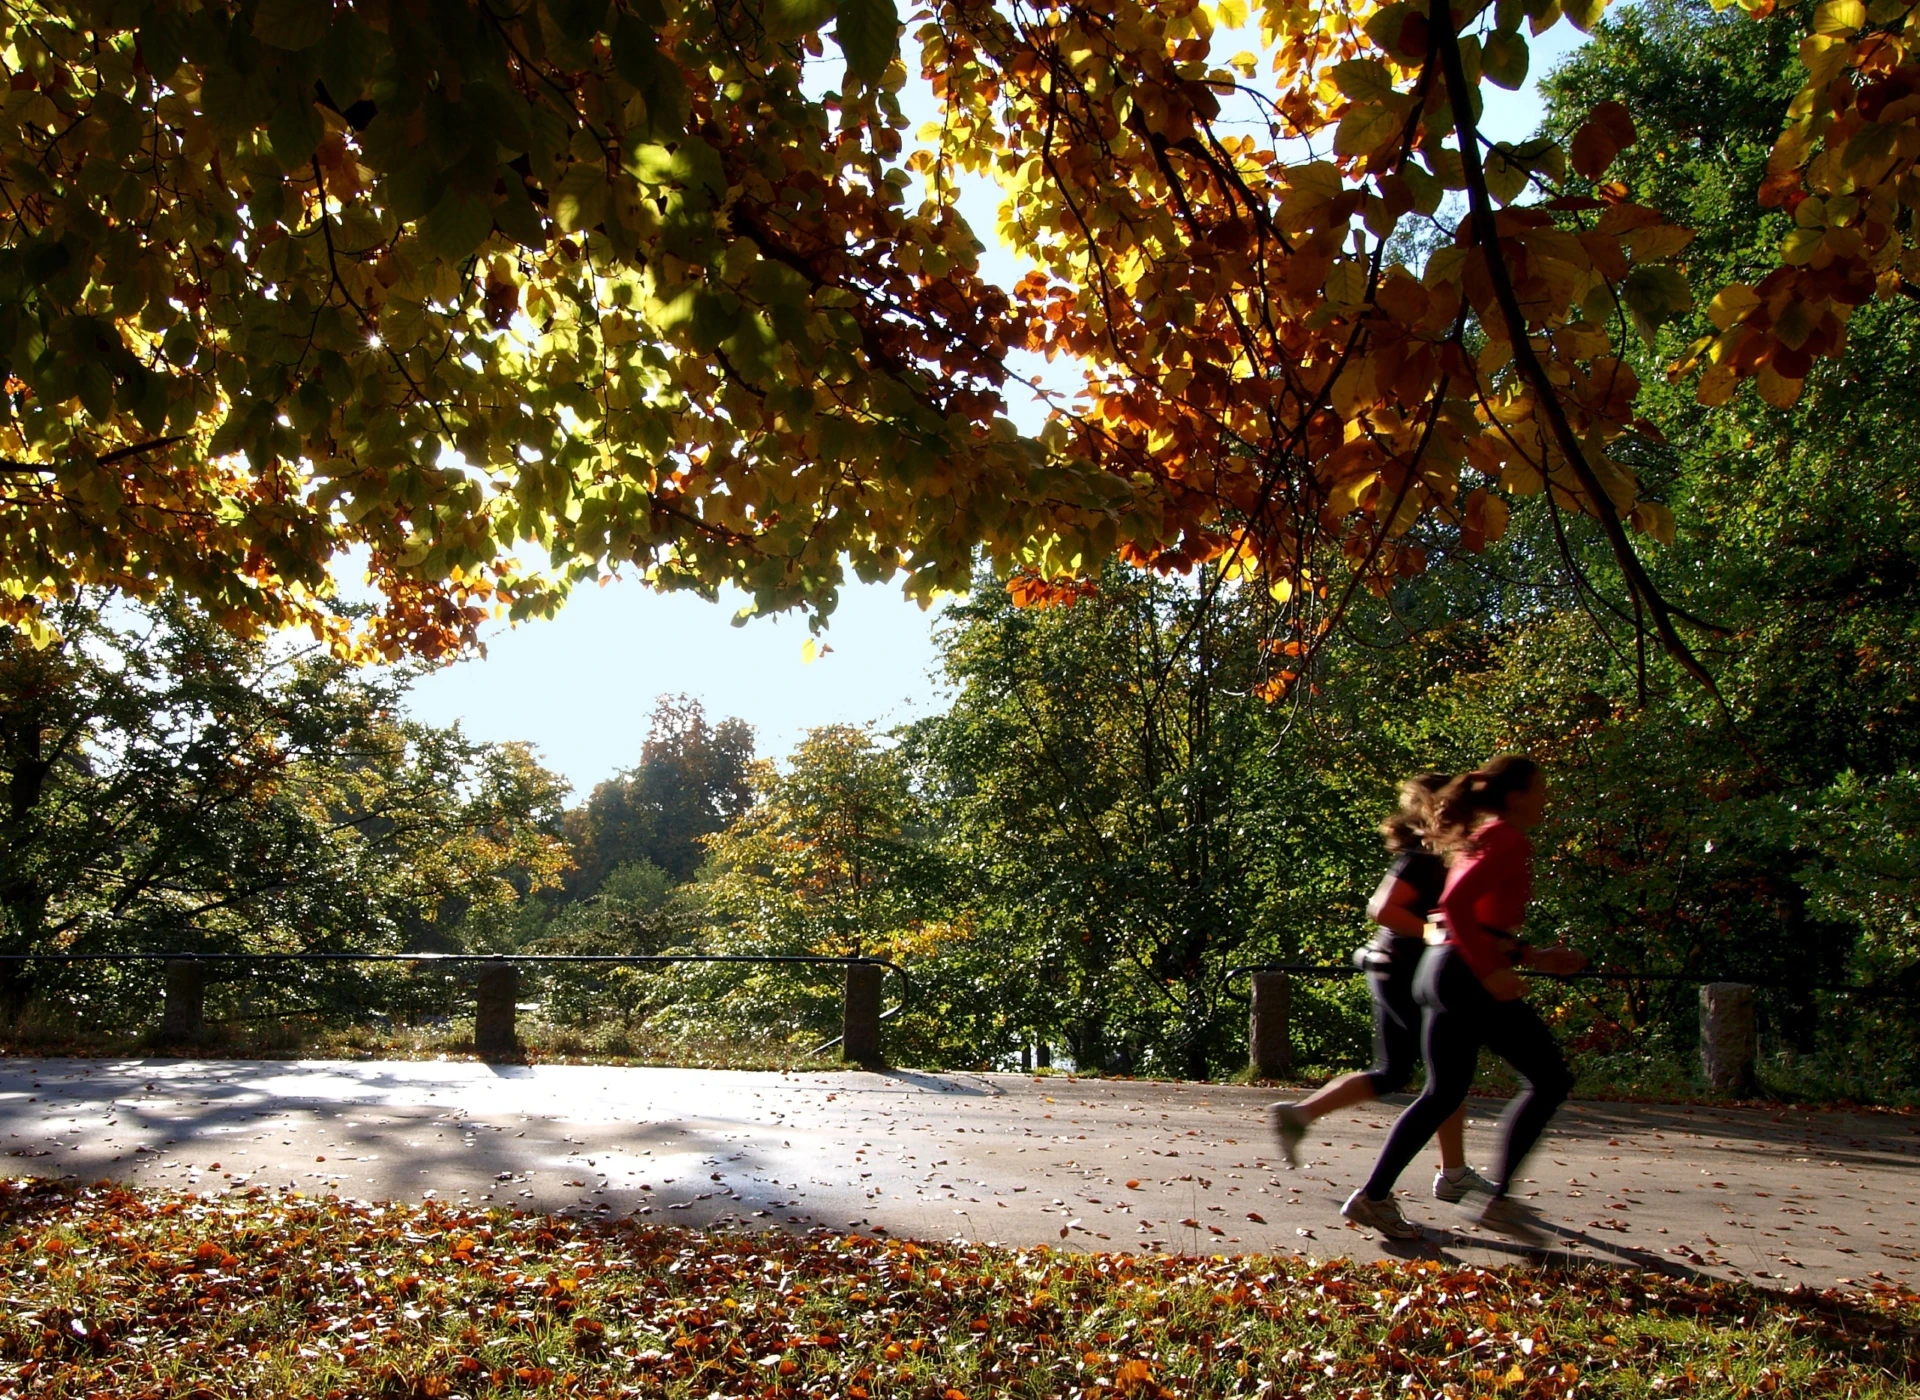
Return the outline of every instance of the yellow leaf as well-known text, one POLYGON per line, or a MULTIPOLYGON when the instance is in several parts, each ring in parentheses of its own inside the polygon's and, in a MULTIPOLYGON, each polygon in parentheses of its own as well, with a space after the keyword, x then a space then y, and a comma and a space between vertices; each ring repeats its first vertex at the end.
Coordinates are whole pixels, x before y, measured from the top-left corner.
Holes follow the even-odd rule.
POLYGON ((1399 136, 1404 128, 1404 119, 1400 114, 1377 102, 1355 102, 1342 118, 1335 132, 1334 149, 1336 154, 1350 157, 1367 155, 1399 136))
POLYGON ((1819 35, 1851 35, 1865 25, 1867 16, 1863 0, 1827 0, 1816 9, 1811 28, 1813 33, 1819 35))
POLYGON ((1801 60, 1808 73, 1808 86, 1813 89, 1825 88, 1853 56, 1853 46, 1847 39, 1827 34, 1813 34, 1802 39, 1800 46, 1801 60))
POLYGON ((1643 501, 1635 505, 1629 516, 1629 521, 1636 530, 1651 536, 1662 544, 1670 545, 1674 542, 1676 530, 1673 512, 1665 505, 1657 502, 1643 501))
POLYGON ((1784 409, 1790 407, 1798 400, 1804 385, 1804 380, 1783 378, 1770 364, 1762 364, 1756 376, 1756 386, 1762 398, 1773 407, 1784 409))
POLYGON ((1711 407, 1723 405, 1733 397, 1738 385, 1738 374, 1731 362, 1713 365, 1702 374, 1696 389, 1696 399, 1701 405, 1711 407))
POLYGON ((1731 284, 1717 293, 1706 309, 1706 316, 1717 329, 1725 331, 1746 318, 1760 303, 1760 297, 1752 288, 1742 284, 1731 284))
POLYGON ((1369 472, 1341 481, 1328 493, 1327 510, 1337 517, 1342 517, 1358 509, 1362 498, 1378 479, 1378 472, 1369 472))

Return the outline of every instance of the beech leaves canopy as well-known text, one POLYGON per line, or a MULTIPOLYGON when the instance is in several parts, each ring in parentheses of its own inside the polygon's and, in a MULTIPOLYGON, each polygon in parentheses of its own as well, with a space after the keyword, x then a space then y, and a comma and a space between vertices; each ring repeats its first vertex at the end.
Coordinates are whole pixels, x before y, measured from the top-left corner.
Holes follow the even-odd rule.
MULTIPOLYGON (((435 655, 470 643, 485 616, 549 612, 569 584, 627 566, 661 587, 742 587, 758 607, 830 606, 844 573, 905 577, 915 596, 964 587, 982 549, 1029 603, 1068 597, 1111 556, 1172 571, 1203 564, 1272 593, 1273 695, 1339 614, 1342 593, 1424 568, 1412 527, 1472 550, 1503 532, 1510 496, 1546 492, 1555 511, 1593 516, 1668 645, 1684 650, 1630 537, 1669 535, 1671 513, 1643 495, 1621 444, 1650 430, 1636 415, 1635 342, 1692 305, 1677 259, 1690 236, 1605 181, 1633 114, 1607 102, 1569 142, 1489 143, 1477 129, 1481 85, 1524 82, 1530 37, 1563 19, 1591 27, 1601 0, 1500 0, 1495 6, 1220 0, 937 0, 906 16, 886 0, 58 0, 0 5, 0 375, 0 620, 44 636, 46 602, 98 585, 145 597, 182 587, 236 632, 303 624, 344 650, 435 655), (1010 293, 984 280, 958 191, 982 178, 1000 187, 999 236, 1034 269, 1010 293), (1031 435, 1008 421, 1022 350, 1045 352, 1083 384, 1031 435), (382 603, 360 624, 327 605, 337 577, 367 571, 382 603), (903 109, 914 52, 938 119, 919 127, 903 109)), ((1818 355, 1837 353, 1852 305, 1905 287, 1920 100, 1904 9, 1828 0, 1806 43, 1811 78, 1786 127, 1765 196, 1796 210, 1780 272, 1715 300, 1700 394, 1723 399, 1741 375, 1785 401, 1818 355)))

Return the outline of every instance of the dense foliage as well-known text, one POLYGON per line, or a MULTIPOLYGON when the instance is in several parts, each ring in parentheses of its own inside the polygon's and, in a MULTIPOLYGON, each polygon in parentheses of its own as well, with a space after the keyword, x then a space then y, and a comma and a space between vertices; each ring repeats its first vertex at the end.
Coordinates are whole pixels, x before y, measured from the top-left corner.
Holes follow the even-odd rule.
MULTIPOLYGON (((8 953, 193 952, 386 952, 432 939, 436 930, 555 883, 568 858, 559 829, 564 788, 519 745, 487 746, 399 717, 400 678, 359 671, 324 653, 236 640, 190 606, 98 603, 61 609, 62 642, 37 649, 16 634, 0 639, 0 779, 6 794, 0 850, 0 950, 8 953)), ((35 998, 42 1014, 85 1022, 145 1015, 159 976, 153 964, 0 964, 0 1014, 13 1023, 35 998)), ((365 994, 367 977, 344 968, 264 966, 228 986, 240 1002, 287 1006, 289 995, 351 1008, 365 994)))
MULTIPOLYGON (((491 608, 541 614, 573 580, 630 565, 661 587, 742 586, 760 607, 831 603, 841 577, 905 574, 916 597, 968 582, 979 549, 1041 597, 1113 557, 1183 571, 1213 559, 1268 586, 1273 636, 1315 647, 1345 610, 1334 576, 1378 590, 1425 567, 1413 523, 1471 548, 1499 536, 1512 497, 1595 519, 1625 585, 1671 651, 1687 652, 1628 532, 1668 538, 1672 514, 1639 480, 1632 449, 1646 436, 1630 345, 1691 303, 1677 257, 1691 235, 1601 176, 1636 138, 1634 110, 1596 103, 1566 139, 1487 144, 1477 130, 1483 84, 1521 85, 1532 34, 1566 20, 1590 30, 1604 1, 1505 0, 1496 7, 1313 2, 934 4, 911 21, 939 119, 908 151, 899 14, 891 0, 351 3, 305 0, 29 0, 5 9, 0 235, 1 617, 44 639, 44 604, 91 584, 149 597, 180 587, 234 630, 303 622, 337 646, 435 654, 468 643, 491 608), (1071 356, 1084 387, 1029 436, 1006 419, 1016 349, 1071 356), (967 175, 999 184, 999 231, 1033 269, 1010 293, 983 280, 957 194, 967 175), (362 629, 325 606, 332 564, 364 557, 383 605, 362 629), (814 74, 829 23, 840 58, 814 74)), ((1832 256, 1886 262, 1903 173, 1904 15, 1836 0, 1814 19, 1820 70, 1859 97, 1823 96, 1775 161, 1846 136, 1845 157, 1816 157, 1796 217, 1830 232, 1795 246, 1794 312, 1767 292, 1717 304, 1732 369, 1780 382, 1785 358, 1831 351, 1862 279, 1832 256), (1856 212, 1836 190, 1858 167, 1890 191, 1856 212)))
MULTIPOLYGON (((1189 1074, 1233 1071, 1244 1051, 1234 966, 1275 959, 1339 963, 1364 933, 1363 903, 1383 861, 1373 830, 1401 776, 1425 767, 1460 768, 1506 747, 1546 760, 1558 792, 1541 845, 1540 930, 1563 929, 1603 967, 1761 982, 1764 1042, 1785 1079, 1828 1092, 1902 1096, 1920 1055, 1909 993, 1920 978, 1920 764, 1915 657, 1920 651, 1915 349, 1911 316, 1892 304, 1861 307, 1840 361, 1814 370, 1791 408, 1748 399, 1707 415, 1687 385, 1651 389, 1642 402, 1659 434, 1637 448, 1639 472, 1673 504, 1677 539, 1655 566, 1662 591, 1719 630, 1705 653, 1720 680, 1718 702, 1647 650, 1609 553, 1538 500, 1516 510, 1508 536, 1477 555, 1416 525, 1407 538, 1449 564, 1356 606, 1348 647, 1299 664, 1312 685, 1278 708, 1260 702, 1261 656, 1300 650, 1271 632, 1249 591, 1114 568, 1074 606, 1019 609, 989 577, 951 614, 944 661, 956 702, 873 761, 904 767, 925 833, 919 896, 888 917, 967 921, 924 972, 939 986, 944 1040, 920 1046, 930 1058, 1008 1063, 1030 1041, 1064 1046, 1080 1065, 1189 1074), (1569 591, 1558 564, 1564 549, 1580 560, 1589 585, 1569 591)), ((1636 199, 1705 229, 1686 265, 1698 296, 1769 266, 1788 221, 1758 210, 1778 104, 1793 90, 1796 18, 1725 19, 1684 0, 1651 0, 1611 21, 1549 84, 1553 123, 1566 132, 1596 103, 1616 99, 1636 111, 1641 139, 1607 172, 1636 199)), ((1545 994, 1594 1074, 1622 1081, 1686 1079, 1695 1018, 1692 985, 1634 982, 1545 994)), ((1300 988, 1302 1051, 1324 1062, 1364 1052, 1357 988, 1300 988)), ((1639 354, 1648 383, 1693 331, 1679 325, 1639 354)))

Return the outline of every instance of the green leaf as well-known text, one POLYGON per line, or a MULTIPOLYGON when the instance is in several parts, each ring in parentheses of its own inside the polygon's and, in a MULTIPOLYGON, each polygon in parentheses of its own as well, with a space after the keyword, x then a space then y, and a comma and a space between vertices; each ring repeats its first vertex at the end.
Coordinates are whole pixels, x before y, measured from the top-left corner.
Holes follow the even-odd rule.
POLYGON ((1443 199, 1445 191, 1441 181, 1422 167, 1409 162, 1399 170, 1413 196, 1415 211, 1429 216, 1438 209, 1443 199))
POLYGON ((1631 313, 1637 330, 1649 345, 1654 343, 1657 325, 1691 309, 1693 303, 1691 290, 1684 273, 1677 268, 1666 265, 1637 266, 1630 272, 1621 289, 1622 299, 1631 313))
POLYGON ((615 28, 612 39, 612 54, 616 71, 639 93, 646 105, 648 135, 666 138, 685 129, 689 108, 685 82, 676 64, 659 48, 654 31, 630 15, 623 15, 615 28))
POLYGON ((574 162, 568 169, 558 187, 551 192, 550 210, 557 225, 565 232, 576 232, 589 229, 600 223, 604 217, 608 192, 606 169, 587 162, 574 162))
POLYGON ((326 0, 261 0, 254 13, 252 33, 262 42, 287 51, 304 51, 326 37, 334 19, 333 6, 326 0))
POLYGON ((83 407, 96 422, 104 423, 111 417, 113 405, 113 382, 104 365, 96 359, 90 359, 79 366, 77 372, 77 392, 83 407))
POLYGON ((1567 19, 1582 33, 1590 33, 1598 23, 1606 7, 1607 0, 1562 0, 1561 8, 1567 19))
POLYGON ((493 227, 493 215, 486 202, 471 194, 449 191, 426 216, 421 227, 422 236, 431 250, 449 262, 460 262, 476 251, 493 227))
POLYGON ((1333 68, 1332 73, 1335 84, 1343 94, 1357 101, 1365 101, 1387 96, 1395 91, 1391 72, 1382 61, 1371 59, 1356 59, 1340 63, 1333 68))
POLYGON ((653 186, 678 186, 685 189, 703 189, 715 194, 724 194, 727 187, 724 171, 717 151, 701 138, 687 134, 671 148, 657 143, 633 142, 623 152, 625 167, 641 183, 653 186))
POLYGON ((689 331, 695 348, 709 353, 738 330, 742 322, 742 306, 738 298, 731 293, 717 292, 702 288, 694 292, 689 331))
POLYGON ((1407 4, 1394 3, 1382 6, 1366 19, 1363 30, 1377 47, 1390 53, 1398 50, 1403 27, 1407 19, 1413 12, 1407 4))
POLYGON ((384 38, 350 13, 333 23, 315 51, 321 77, 332 100, 343 109, 361 98, 385 51, 384 38))
POLYGON ((761 259, 754 267, 749 283, 752 295, 763 306, 805 306, 811 290, 807 279, 796 270, 782 263, 761 259))
POLYGON ((768 30, 777 38, 792 39, 821 28, 834 17, 835 7, 831 0, 769 0, 765 10, 768 30))
POLYGON ((202 107, 208 117, 218 126, 234 132, 247 131, 265 123, 270 117, 280 97, 273 84, 273 74, 263 65, 244 72, 229 62, 221 62, 207 66, 202 89, 202 107))
POLYGON ((835 37, 846 59, 849 73, 865 83, 877 82, 898 53, 899 22, 894 0, 839 0, 835 37))
POLYGON ((275 157, 284 169, 290 172, 308 163, 324 134, 324 125, 317 107, 302 94, 283 103, 276 111, 268 126, 268 134, 275 157))
POLYGON ((1484 167, 1485 179, 1489 194, 1502 205, 1509 204, 1523 192, 1529 183, 1529 165, 1507 143, 1497 143, 1486 159, 1484 167))
POLYGON ((1497 30, 1486 37, 1482 52, 1482 71, 1489 80, 1510 91, 1517 91, 1524 85, 1530 63, 1530 50, 1524 39, 1516 32, 1497 30))
POLYGON ((511 169, 503 171, 504 196, 494 205, 492 213, 494 223, 502 233, 524 247, 535 250, 545 248, 547 241, 546 227, 534 205, 519 174, 511 169))
POLYGON ((1396 138, 1405 128, 1402 115, 1376 101, 1353 104, 1342 118, 1335 132, 1334 152, 1344 156, 1363 156, 1396 138))

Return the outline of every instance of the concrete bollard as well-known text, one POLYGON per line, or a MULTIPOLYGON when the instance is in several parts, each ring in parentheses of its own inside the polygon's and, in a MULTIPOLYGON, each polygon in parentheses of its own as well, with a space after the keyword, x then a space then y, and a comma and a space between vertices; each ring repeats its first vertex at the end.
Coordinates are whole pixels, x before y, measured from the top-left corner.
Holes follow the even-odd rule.
POLYGON ((1700 1044, 1704 1075, 1712 1088, 1721 1092, 1743 1092, 1752 1088, 1757 1054, 1754 991, 1751 985, 1723 982, 1703 985, 1700 990, 1700 1044))
POLYGON ((206 980, 206 965, 197 959, 169 959, 166 964, 166 982, 160 1039, 164 1042, 176 1044, 197 1041, 204 1035, 204 996, 206 980))
POLYGON ((1249 1036, 1250 1065, 1254 1078, 1265 1080, 1284 1078, 1291 1073, 1293 1066, 1290 1038, 1290 978, 1285 972, 1257 972, 1251 975, 1252 991, 1249 1036))
POLYGON ((851 963, 846 966, 843 1012, 842 1057, 844 1062, 868 1065, 880 1064, 880 1023, 882 988, 885 969, 873 964, 851 963))
POLYGON ((485 965, 479 973, 476 992, 474 1043, 476 1053, 486 1061, 513 1060, 521 1054, 515 1023, 519 986, 519 972, 514 964, 485 965))

